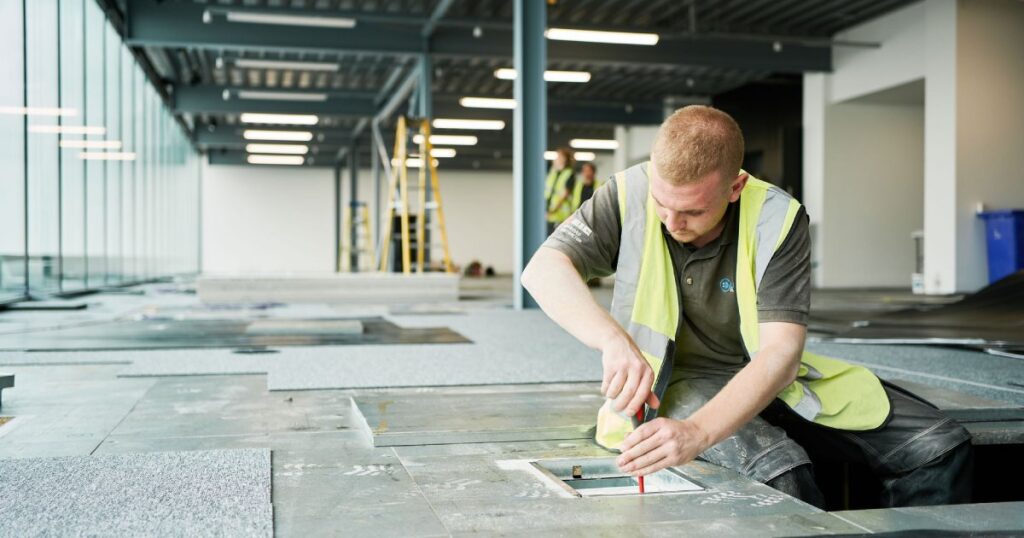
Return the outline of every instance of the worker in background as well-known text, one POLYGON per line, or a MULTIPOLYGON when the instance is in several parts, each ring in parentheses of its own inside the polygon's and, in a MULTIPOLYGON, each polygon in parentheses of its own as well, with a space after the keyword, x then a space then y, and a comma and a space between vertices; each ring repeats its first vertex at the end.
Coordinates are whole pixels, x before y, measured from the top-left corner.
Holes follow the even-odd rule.
POLYGON ((869 370, 804 351, 810 284, 808 217, 802 205, 785 192, 740 170, 745 143, 737 123, 725 113, 707 106, 688 106, 677 111, 660 126, 648 161, 618 173, 550 236, 525 268, 521 281, 547 314, 573 336, 602 354, 604 404, 598 412, 595 440, 606 448, 621 452, 616 462, 623 471, 638 477, 699 458, 733 470, 819 507, 825 503, 813 475, 812 460, 858 463, 871 470, 883 484, 882 507, 968 502, 971 485, 972 466, 970 436, 965 429, 923 401, 878 379, 869 370), (615 273, 611 313, 598 305, 583 282, 615 273), (643 420, 632 419, 641 410, 643 420))
POLYGON ((596 179, 596 166, 591 162, 586 162, 581 165, 580 177, 575 183, 572 199, 572 211, 576 211, 581 207, 582 203, 590 199, 594 192, 604 183, 596 179))
POLYGON ((575 186, 574 158, 571 151, 567 148, 559 148, 548 174, 545 187, 545 197, 547 221, 547 231, 549 236, 557 226, 567 219, 573 210, 571 197, 575 186))

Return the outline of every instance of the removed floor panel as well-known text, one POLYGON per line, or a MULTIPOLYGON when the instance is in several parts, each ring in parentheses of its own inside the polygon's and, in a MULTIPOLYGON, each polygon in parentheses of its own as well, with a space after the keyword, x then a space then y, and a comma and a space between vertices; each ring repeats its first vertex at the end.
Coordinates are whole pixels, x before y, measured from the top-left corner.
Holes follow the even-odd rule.
POLYGON ((408 275, 392 273, 332 273, 319 275, 302 275, 204 276, 197 279, 197 289, 200 300, 205 303, 255 303, 278 302, 302 303, 389 304, 442 302, 453 302, 458 301, 459 276, 455 274, 431 273, 408 275))
POLYGON ((271 502, 271 454, 265 449, 155 453, 11 460, 0 460, 0 502, 4 507, 3 533, 11 536, 94 535, 117 536, 167 535, 190 536, 271 536, 273 531, 273 512, 271 502))
POLYGON ((375 447, 517 441, 566 440, 591 440, 597 410, 603 402, 596 384, 575 385, 551 385, 531 387, 481 387, 422 389, 416 392, 385 392, 357 395, 354 400, 370 431, 375 447))
POLYGON ((217 348, 256 348, 293 346, 466 343, 467 339, 449 329, 441 327, 402 328, 382 318, 344 319, 319 318, 315 319, 153 319, 143 318, 73 326, 13 334, 0 334, 0 351, 76 351, 217 348))
POLYGON ((992 347, 997 346, 1024 346, 1024 271, 1020 271, 956 302, 934 308, 901 310, 873 317, 866 321, 857 321, 838 331, 833 337, 833 341, 849 343, 940 344, 992 347))

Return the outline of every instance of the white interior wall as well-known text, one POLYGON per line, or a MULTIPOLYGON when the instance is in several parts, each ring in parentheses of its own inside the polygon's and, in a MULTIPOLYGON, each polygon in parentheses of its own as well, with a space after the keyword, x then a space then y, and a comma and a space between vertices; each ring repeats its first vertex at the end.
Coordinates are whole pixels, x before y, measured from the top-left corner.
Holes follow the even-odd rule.
MULTIPOLYGON (((478 171, 444 170, 443 163, 439 168, 439 180, 451 256, 454 264, 461 267, 476 259, 486 266, 493 266, 498 273, 510 273, 513 265, 512 194, 512 173, 502 171, 478 171)), ((359 199, 371 201, 371 214, 373 197, 376 191, 371 169, 361 169, 359 173, 359 199)), ((387 190, 387 178, 382 172, 381 211, 387 211, 383 199, 387 190)), ((348 200, 348 171, 343 174, 342 184, 345 204, 348 200)), ((409 169, 409 182, 419 182, 418 169, 409 169)), ((375 218, 374 225, 380 227, 383 218, 375 218)), ((434 242, 439 244, 439 238, 435 237, 434 242)))
POLYGON ((910 233, 923 227, 924 125, 923 87, 920 83, 924 76, 925 3, 917 3, 838 34, 836 39, 881 43, 880 48, 836 48, 833 54, 834 71, 829 74, 807 74, 804 78, 804 201, 812 227, 812 282, 819 287, 907 287, 915 267, 913 244, 910 233))
POLYGON ((956 91, 956 47, 957 1, 929 0, 926 4, 926 39, 923 46, 928 52, 926 56, 925 97, 925 183, 923 196, 925 200, 924 231, 924 286, 927 293, 951 293, 959 290, 970 291, 957 285, 956 268, 959 246, 956 237, 956 159, 957 106, 956 91))
MULTIPOLYGON (((842 156, 859 127, 857 121, 847 127, 831 123, 849 120, 845 115, 831 113, 839 105, 886 92, 915 80, 924 80, 922 217, 925 236, 924 262, 925 290, 931 294, 973 291, 986 284, 986 259, 982 224, 974 213, 979 204, 989 207, 1024 207, 1024 183, 1019 177, 1024 161, 1019 142, 1024 136, 1024 32, 1024 3, 1014 0, 925 0, 836 35, 841 39, 882 43, 880 48, 837 48, 834 53, 834 72, 805 75, 804 113, 805 191, 813 222, 816 217, 812 206, 832 207, 842 203, 843 193, 830 174, 839 173, 825 164, 842 156)), ((845 281, 845 265, 828 249, 846 234, 847 214, 841 210, 834 215, 825 211, 817 224, 818 243, 826 245, 816 268, 816 282, 823 285, 845 281)), ((875 211, 870 214, 871 222, 884 224, 886 229, 899 230, 906 216, 902 211, 875 211)), ((896 274, 895 261, 884 260, 886 273, 896 274)), ((892 129, 899 129, 901 115, 891 118, 892 129)))
MULTIPOLYGON (((444 170, 443 160, 439 168, 439 178, 453 264, 463 267, 475 259, 486 266, 492 266, 499 273, 511 273, 513 269, 513 177, 511 171, 494 171, 444 170)), ((359 173, 359 199, 372 200, 376 191, 371 170, 362 168, 359 173)), ((615 172, 610 153, 598 153, 594 162, 599 178, 606 178, 615 172)), ((348 170, 343 175, 343 190, 346 202, 348 198, 348 170)), ((409 169, 410 180, 418 181, 418 169, 409 169)), ((382 197, 387 189, 387 178, 382 174, 384 184, 381 189, 382 197)), ((376 218, 374 226, 380 226, 382 219, 376 218)), ((381 208, 387 210, 382 200, 381 208)))
POLYGON ((878 102, 865 98, 829 106, 825 139, 827 147, 824 171, 825 182, 824 217, 828 231, 828 239, 817 243, 818 257, 827 260, 828 269, 817 284, 823 287, 907 287, 916 266, 911 232, 921 229, 923 221, 923 198, 924 111, 921 102, 899 103, 878 102))
POLYGON ((202 227, 203 273, 329 272, 333 270, 334 223, 333 218, 333 179, 331 169, 209 165, 204 162, 203 181, 202 227))
POLYGON ((957 288, 963 290, 975 289, 987 283, 987 271, 983 223, 974 214, 979 203, 990 209, 1024 208, 1024 78, 1024 2, 1017 0, 972 0, 960 2, 956 28, 956 214, 958 251, 956 261, 957 288))

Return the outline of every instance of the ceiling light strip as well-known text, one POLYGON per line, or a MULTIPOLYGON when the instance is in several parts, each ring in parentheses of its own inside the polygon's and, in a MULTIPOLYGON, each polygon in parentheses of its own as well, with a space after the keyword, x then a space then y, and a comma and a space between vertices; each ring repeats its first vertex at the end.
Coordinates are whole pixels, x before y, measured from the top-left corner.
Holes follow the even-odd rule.
POLYGON ((516 103, 515 99, 501 98, 473 97, 462 97, 459 101, 460 105, 467 108, 507 109, 516 109, 516 103))
POLYGON ((296 166, 304 164, 305 158, 301 156, 283 155, 249 154, 245 160, 250 164, 284 165, 296 166))
POLYGON ((659 35, 652 33, 619 32, 573 29, 567 28, 550 28, 544 32, 547 38, 553 40, 612 44, 654 46, 659 42, 659 35))
POLYGON ((243 132, 243 138, 247 140, 274 141, 286 141, 307 142, 313 140, 313 133, 309 131, 291 131, 269 130, 248 129, 243 132))
POLYGON ((299 114, 279 114, 257 113, 242 113, 239 120, 243 123, 271 124, 292 125, 314 125, 318 123, 319 119, 317 115, 299 114))

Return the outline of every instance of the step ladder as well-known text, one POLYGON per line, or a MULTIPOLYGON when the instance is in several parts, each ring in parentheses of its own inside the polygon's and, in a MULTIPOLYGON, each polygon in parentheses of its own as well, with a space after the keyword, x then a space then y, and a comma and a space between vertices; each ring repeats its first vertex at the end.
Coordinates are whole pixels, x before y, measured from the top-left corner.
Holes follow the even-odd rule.
POLYGON ((381 237, 379 268, 382 272, 388 271, 392 238, 392 228, 396 214, 399 218, 401 238, 401 255, 403 275, 413 273, 410 221, 410 197, 418 197, 418 212, 416 216, 416 271, 421 273, 431 269, 426 266, 427 250, 438 247, 442 249, 442 271, 450 273, 454 271, 451 260, 436 164, 430 140, 431 129, 429 120, 422 120, 419 131, 422 136, 419 146, 419 165, 418 184, 410 186, 408 175, 409 161, 408 143, 409 131, 405 117, 399 117, 396 132, 395 145, 387 194, 387 210, 382 227, 384 231, 381 237), (428 223, 435 224, 432 214, 436 214, 436 226, 441 243, 426 245, 428 223))
POLYGON ((356 201, 343 208, 342 218, 343 222, 342 226, 343 232, 340 240, 338 266, 344 272, 374 270, 376 263, 376 256, 372 238, 373 234, 373 221, 370 217, 369 207, 366 202, 356 201), (358 266, 353 268, 351 262, 353 247, 357 255, 358 266), (353 234, 353 226, 355 230, 356 246, 351 245, 353 234), (355 209, 353 218, 353 205, 355 209))

